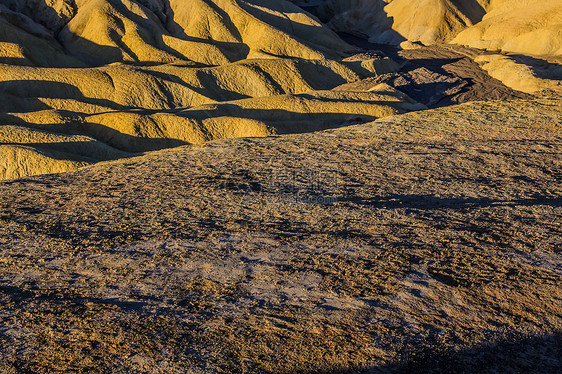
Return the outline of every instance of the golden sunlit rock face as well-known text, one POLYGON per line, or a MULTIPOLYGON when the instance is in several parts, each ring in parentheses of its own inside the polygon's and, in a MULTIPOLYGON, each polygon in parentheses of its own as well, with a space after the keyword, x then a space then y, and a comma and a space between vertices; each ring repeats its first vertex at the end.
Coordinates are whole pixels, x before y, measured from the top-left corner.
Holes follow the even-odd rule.
POLYGON ((456 0, 366 0, 352 1, 328 0, 323 3, 320 11, 323 16, 330 19, 330 24, 336 29, 368 36, 372 42, 380 43, 399 44, 404 41, 417 41, 427 44, 450 41, 462 30, 480 21, 485 13, 484 0, 460 1, 456 0))
POLYGON ((8 126, 2 135, 1 179, 68 170, 94 162, 161 148, 238 136, 265 136, 283 132, 303 132, 344 125, 358 116, 369 120, 424 107, 398 93, 364 93, 328 92, 334 87, 376 75, 398 71, 398 65, 388 57, 374 54, 365 57, 346 60, 356 48, 344 42, 331 30, 293 4, 285 1, 252 2, 228 0, 222 1, 152 1, 67 0, 50 3, 42 1, 3 1, 0 31, 4 37, 0 40, 0 110, 1 124, 8 126), (36 140, 50 137, 59 139, 48 143, 36 140), (85 143, 91 152, 83 152, 85 143))
MULTIPOLYGON (((184 144, 197 144, 216 139, 244 136, 267 136, 281 133, 314 131, 353 123, 355 117, 365 121, 422 108, 466 88, 448 73, 433 78, 422 72, 424 84, 429 85, 428 79, 448 80, 452 86, 437 93, 402 88, 402 92, 378 92, 374 87, 389 80, 388 74, 397 74, 409 56, 398 56, 376 50, 365 53, 354 42, 342 40, 334 31, 367 36, 371 42, 393 44, 412 49, 439 42, 455 42, 472 47, 528 53, 559 54, 560 6, 555 0, 529 12, 530 2, 517 2, 517 13, 509 12, 509 0, 488 2, 439 0, 409 1, 318 1, 314 2, 209 0, 25 0, 1 0, 0 8, 0 125, 4 126, 1 148, 5 156, 0 162, 0 179, 69 170, 96 162, 184 144), (342 87, 360 87, 359 92, 346 92, 342 87), (51 143, 36 139, 60 139, 51 143), (327 27, 313 13, 329 23, 327 27)), ((545 91, 558 92, 560 75, 557 67, 539 67, 538 73, 517 58, 482 56, 475 59, 489 75, 516 90, 528 93, 545 91)), ((406 84, 411 87, 420 83, 416 73, 406 84)), ((467 83, 473 80, 473 72, 460 77, 467 83)))
POLYGON ((562 362, 562 2, 555 0, 0 0, 0 374, 58 373, 560 373, 562 362))

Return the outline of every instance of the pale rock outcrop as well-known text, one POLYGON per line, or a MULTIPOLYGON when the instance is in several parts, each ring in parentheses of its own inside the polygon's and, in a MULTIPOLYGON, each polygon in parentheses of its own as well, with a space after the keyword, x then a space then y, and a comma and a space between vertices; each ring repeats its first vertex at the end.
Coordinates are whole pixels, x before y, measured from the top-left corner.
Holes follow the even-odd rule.
POLYGON ((562 3, 557 0, 534 1, 529 0, 325 0, 318 7, 318 15, 337 31, 352 33, 368 37, 371 42, 398 45, 405 41, 429 44, 444 42, 451 42, 481 49, 537 55, 562 55, 562 3))

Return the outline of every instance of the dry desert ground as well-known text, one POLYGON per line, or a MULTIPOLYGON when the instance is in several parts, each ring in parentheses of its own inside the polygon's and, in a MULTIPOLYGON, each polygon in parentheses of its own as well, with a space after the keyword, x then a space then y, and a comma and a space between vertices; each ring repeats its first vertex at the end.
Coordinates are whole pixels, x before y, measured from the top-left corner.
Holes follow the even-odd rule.
POLYGON ((562 365, 562 5, 558 0, 43 0, 0 0, 0 373, 561 373, 562 365))

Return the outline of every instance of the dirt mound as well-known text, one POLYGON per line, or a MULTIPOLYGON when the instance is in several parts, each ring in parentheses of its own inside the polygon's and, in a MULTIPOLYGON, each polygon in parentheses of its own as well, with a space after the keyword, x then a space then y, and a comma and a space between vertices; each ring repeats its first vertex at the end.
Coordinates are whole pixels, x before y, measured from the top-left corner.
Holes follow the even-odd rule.
POLYGON ((398 66, 387 58, 371 57, 367 60, 350 61, 286 59, 260 59, 246 60, 214 67, 199 67, 179 65, 161 65, 146 67, 116 65, 87 69, 40 69, 16 66, 4 66, 0 71, 0 94, 6 98, 0 102, 0 111, 11 112, 25 112, 47 109, 57 109, 89 114, 107 110, 142 109, 160 110, 192 106, 237 99, 285 94, 295 94, 316 90, 328 90, 338 85, 378 74, 396 71, 398 66))
POLYGON ((110 147, 92 138, 84 136, 59 134, 18 126, 2 125, 0 129, 0 179, 10 179, 39 174, 64 172, 105 160, 127 157, 126 153, 110 147))
MULTIPOLYGON (((371 43, 362 51, 345 41, 307 12, 289 1, 225 0, 90 0, 28 1, 0 0, 0 126, 6 126, 3 137, 4 157, 0 179, 68 170, 96 162, 184 144, 194 144, 224 138, 322 130, 427 107, 436 107, 474 100, 524 98, 524 94, 515 92, 485 73, 473 60, 478 53, 465 53, 451 47, 424 47, 422 43, 410 43, 410 51, 374 51, 371 43)), ((393 36, 399 35, 429 43, 448 40, 462 28, 475 23, 486 9, 501 9, 493 4, 444 0, 427 0, 414 7, 401 0, 389 2, 323 2, 317 12, 333 10, 332 27, 338 22, 337 14, 351 14, 349 8, 358 9, 357 16, 366 17, 364 22, 352 17, 355 26, 366 29, 377 42, 400 42, 393 36)), ((504 76, 495 62, 482 65, 495 77, 517 89, 536 92, 504 76)), ((558 92, 557 85, 542 78, 531 83, 554 92, 558 92)))
MULTIPOLYGON (((413 99, 431 108, 482 100, 507 100, 531 98, 529 94, 519 91, 517 87, 507 87, 507 83, 493 77, 484 68, 488 67, 480 62, 482 51, 454 45, 437 45, 427 46, 419 45, 413 49, 402 49, 391 46, 370 43, 361 38, 348 35, 344 35, 345 40, 352 44, 367 50, 374 50, 381 49, 402 67, 398 71, 386 73, 341 85, 336 90, 366 90, 380 83, 385 83, 403 92, 413 99)), ((537 66, 538 70, 548 72, 544 77, 552 80, 557 70, 556 58, 549 58, 550 63, 545 62, 538 64, 536 59, 519 55, 518 59, 537 66)))
POLYGON ((481 64, 486 71, 493 77, 501 81, 506 85, 520 91, 534 94, 541 93, 547 95, 551 94, 558 95, 562 95, 562 59, 545 57, 541 58, 519 55, 486 54, 477 57, 475 61, 481 64))
POLYGON ((528 0, 379 0, 325 0, 315 9, 319 16, 337 31, 350 33, 368 38, 371 42, 398 45, 404 42, 420 42, 426 45, 443 42, 452 42, 481 49, 537 55, 562 55, 562 6, 558 0, 548 0, 539 2, 528 0))
POLYGON ((502 15, 515 0, 294 0, 0 0, 0 181, 0 209, 0 373, 163 373, 462 372, 558 372, 562 355, 561 167, 562 137, 559 58, 500 55, 460 45, 438 44, 459 35, 499 49, 519 48, 535 38, 544 45, 527 49, 555 54, 558 41, 553 1, 525 15, 529 2, 517 1, 517 14, 502 15), (321 15, 334 28, 348 33, 340 36, 301 7, 321 15), (489 22, 509 22, 504 32, 489 22))
POLYGON ((105 0, 23 1, 1 0, 0 5, 0 64, 0 125, 6 127, 2 138, 4 154, 0 179, 68 170, 94 162, 161 148, 237 136, 265 136, 281 132, 297 132, 341 126, 354 118, 372 120, 381 116, 403 112, 408 108, 423 108, 402 100, 403 94, 348 93, 329 93, 335 86, 398 70, 396 63, 382 55, 345 59, 354 48, 343 41, 331 30, 290 2, 217 0, 213 1, 105 0))
POLYGON ((149 112, 136 110, 110 111, 89 115, 75 112, 50 110, 4 115, 0 115, 0 123, 4 123, 2 137, 4 154, 3 163, 0 167, 0 179, 7 179, 30 175, 68 171, 84 165, 105 160, 131 156, 136 153, 188 144, 197 144, 212 140, 237 137, 255 137, 286 133, 315 131, 369 121, 382 117, 426 108, 393 88, 378 86, 366 92, 323 91, 237 100, 182 109, 149 112), (83 134, 79 138, 71 134, 83 134))

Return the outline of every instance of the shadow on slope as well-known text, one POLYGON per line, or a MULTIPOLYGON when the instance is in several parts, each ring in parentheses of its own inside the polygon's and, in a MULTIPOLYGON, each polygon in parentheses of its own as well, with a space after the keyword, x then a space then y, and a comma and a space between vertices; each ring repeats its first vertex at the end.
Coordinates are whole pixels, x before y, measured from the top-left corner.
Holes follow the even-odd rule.
POLYGON ((387 74, 377 78, 377 82, 384 82, 396 88, 429 107, 434 108, 459 104, 471 101, 492 100, 531 99, 531 95, 511 88, 492 76, 479 65, 470 55, 474 50, 466 50, 450 45, 443 46, 439 45, 424 47, 412 50, 402 50, 395 46, 371 43, 366 39, 345 33, 340 33, 341 37, 347 42, 365 50, 374 51, 381 51, 398 63, 402 64, 402 69, 396 73, 387 74))
POLYGON ((461 198, 442 198, 430 195, 392 195, 383 197, 376 197, 365 199, 351 197, 345 198, 338 198, 337 202, 350 202, 355 204, 371 206, 376 208, 391 209, 400 208, 422 210, 459 209, 457 210, 483 208, 494 206, 508 207, 525 206, 541 206, 562 207, 562 198, 551 198, 540 196, 534 198, 524 199, 502 200, 496 200, 489 198, 473 198, 469 197, 461 198))
POLYGON ((394 17, 389 15, 385 8, 390 3, 382 0, 371 0, 365 5, 341 11, 345 9, 340 9, 340 14, 336 14, 337 10, 333 10, 326 13, 326 10, 320 13, 320 17, 339 33, 347 33, 367 40, 375 34, 377 40, 385 44, 394 45, 398 45, 402 42, 407 40, 407 37, 394 29, 393 28, 395 21, 394 17))
POLYGON ((540 58, 536 57, 519 54, 510 54, 509 57, 513 59, 516 63, 528 66, 538 78, 544 79, 555 80, 562 80, 562 58, 558 58, 556 62, 552 62, 544 58, 540 58))
POLYGON ((10 103, 4 103, 4 105, 0 105, 0 109, 4 112, 31 112, 50 108, 47 104, 43 103, 40 98, 50 99, 73 100, 97 106, 118 110, 128 110, 133 108, 118 104, 110 100, 97 98, 85 97, 78 87, 62 82, 57 81, 35 80, 21 80, 0 81, 0 93, 4 93, 14 97, 28 99, 26 104, 22 105, 22 102, 13 102, 14 108, 10 108, 10 103))
POLYGON ((365 373, 373 374, 396 373, 515 373, 536 373, 553 374, 558 373, 562 364, 562 332, 557 332, 552 334, 526 337, 522 336, 508 337, 496 342, 485 344, 472 348, 459 350, 437 343, 439 339, 435 335, 435 340, 425 342, 417 348, 403 354, 403 359, 397 363, 372 368, 365 373))
MULTIPOLYGON (((64 124, 54 122, 52 123, 35 123, 29 122, 21 118, 6 114, 0 115, 0 121, 4 124, 8 123, 32 130, 70 136, 75 135, 86 136, 100 142, 106 147, 110 147, 116 152, 112 152, 113 156, 105 158, 101 158, 97 157, 98 161, 122 158, 131 155, 137 155, 141 153, 176 147, 189 144, 188 142, 178 139, 168 138, 149 137, 140 135, 132 135, 99 123, 86 122, 81 118, 79 114, 71 112, 60 112, 61 115, 66 118, 64 124)), ((76 143, 41 143, 15 141, 17 142, 5 142, 2 144, 11 145, 23 145, 39 149, 43 149, 55 151, 59 148, 67 152, 90 157, 96 159, 95 152, 91 153, 91 149, 85 148, 77 143, 76 146, 71 146, 76 143)))
POLYGON ((473 25, 481 21, 486 14, 486 10, 482 6, 477 0, 451 0, 451 3, 458 8, 461 12, 463 14, 470 20, 473 25))
POLYGON ((26 66, 30 66, 32 65, 30 61, 24 58, 18 57, 0 57, 0 64, 11 65, 26 66))

